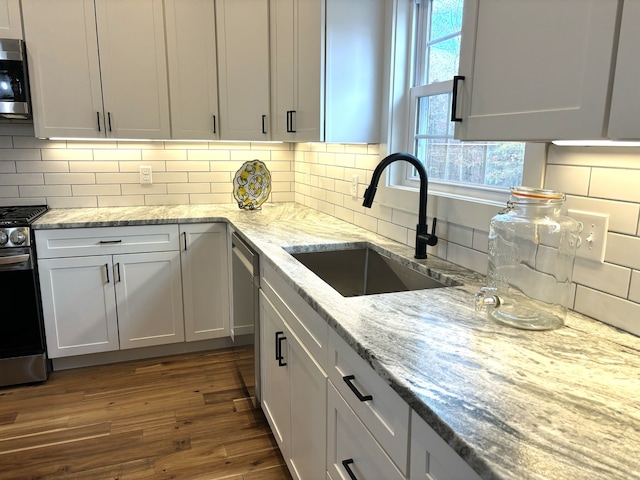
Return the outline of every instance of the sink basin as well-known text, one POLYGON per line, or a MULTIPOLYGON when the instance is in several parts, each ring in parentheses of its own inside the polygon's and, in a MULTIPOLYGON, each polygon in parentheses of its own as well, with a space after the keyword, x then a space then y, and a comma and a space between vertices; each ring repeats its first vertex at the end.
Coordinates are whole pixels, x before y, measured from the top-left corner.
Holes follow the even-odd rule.
POLYGON ((346 248, 340 248, 327 250, 327 245, 322 250, 312 251, 297 251, 300 247, 291 247, 286 249, 290 254, 343 296, 348 297, 427 289, 439 288, 458 285, 459 283, 450 281, 446 284, 401 262, 376 250, 369 245, 346 248))

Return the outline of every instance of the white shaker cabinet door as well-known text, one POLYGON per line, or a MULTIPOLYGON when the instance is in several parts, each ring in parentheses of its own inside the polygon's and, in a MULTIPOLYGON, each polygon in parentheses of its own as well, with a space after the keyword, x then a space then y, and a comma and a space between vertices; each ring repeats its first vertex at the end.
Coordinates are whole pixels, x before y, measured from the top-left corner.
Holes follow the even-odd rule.
POLYGON ((179 251, 118 255, 113 256, 115 282, 120 340, 120 348, 123 349, 175 343, 184 341, 184 328, 180 263, 179 251))
POLYGON ((216 28, 218 47, 218 71, 220 111, 220 138, 226 140, 269 140, 269 6, 269 0, 216 0, 216 28))
POLYGON ((545 2, 485 0, 467 0, 464 7, 459 73, 466 78, 460 82, 456 116, 463 119, 456 124, 456 138, 467 140, 538 140, 602 138, 607 116, 607 95, 615 41, 618 0, 550 0, 545 2))
POLYGON ((66 258, 40 259, 38 263, 48 356, 54 358, 118 350, 119 346, 114 286, 115 282, 111 255, 66 258))
POLYGON ((40 138, 59 137, 90 138, 105 137, 105 132, 95 16, 93 0, 22 0, 24 29, 30 80, 35 135, 40 138))
POLYGON ((638 87, 638 75, 640 71, 640 57, 637 52, 640 44, 640 2, 633 0, 627 0, 624 2, 614 81, 608 132, 608 137, 612 139, 640 139, 640 126, 638 122, 638 112, 640 112, 640 91, 638 87))
POLYGON ((20 0, 0 0, 0 38, 22 39, 23 37, 20 7, 20 0))
POLYGON ((199 224, 179 225, 182 239, 181 256, 186 341, 191 341, 230 336, 230 294, 226 224, 221 223, 199 224))
POLYGON ((104 102, 106 128, 108 137, 138 139, 170 139, 169 101, 164 26, 163 0, 130 0, 124 1, 96 0, 96 12, 104 102))
POLYGON ((216 41, 214 1, 210 0, 165 0, 165 12, 167 39, 167 51, 171 110, 172 139, 204 139, 214 140, 218 139, 219 127, 216 41))

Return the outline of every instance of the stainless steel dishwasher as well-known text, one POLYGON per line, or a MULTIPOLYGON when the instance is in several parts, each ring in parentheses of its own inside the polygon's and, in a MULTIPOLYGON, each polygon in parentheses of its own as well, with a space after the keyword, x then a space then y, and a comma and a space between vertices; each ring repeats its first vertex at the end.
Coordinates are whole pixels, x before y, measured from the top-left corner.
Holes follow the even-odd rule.
POLYGON ((233 287, 233 325, 235 338, 244 335, 250 338, 250 343, 253 347, 247 356, 240 359, 237 363, 242 379, 255 407, 260 405, 260 369, 259 364, 260 360, 259 349, 260 335, 259 312, 259 255, 240 237, 234 232, 232 236, 232 265, 233 287))

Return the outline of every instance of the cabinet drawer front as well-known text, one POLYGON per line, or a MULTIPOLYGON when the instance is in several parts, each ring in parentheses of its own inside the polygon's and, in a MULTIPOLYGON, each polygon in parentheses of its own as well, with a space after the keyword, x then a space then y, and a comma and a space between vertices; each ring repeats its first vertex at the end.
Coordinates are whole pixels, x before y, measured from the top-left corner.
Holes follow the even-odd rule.
POLYGON ((179 247, 178 225, 149 225, 147 226, 136 226, 41 230, 35 231, 36 245, 39 258, 48 258, 69 257, 93 255, 131 253, 138 253, 162 251, 177 251, 179 247))
POLYGON ((390 480, 405 478, 362 423, 333 386, 329 383, 328 394, 328 446, 327 469, 331 478, 338 479, 350 479, 349 470, 359 480, 377 480, 381 479, 390 480))
POLYGON ((268 265, 261 265, 261 287, 267 296, 274 304, 285 320, 320 365, 326 369, 327 344, 328 326, 327 322, 315 311, 268 265))
POLYGON ((329 359, 328 374, 331 381, 347 402, 403 473, 407 472, 410 411, 410 407, 334 330, 330 328, 329 335, 329 359))

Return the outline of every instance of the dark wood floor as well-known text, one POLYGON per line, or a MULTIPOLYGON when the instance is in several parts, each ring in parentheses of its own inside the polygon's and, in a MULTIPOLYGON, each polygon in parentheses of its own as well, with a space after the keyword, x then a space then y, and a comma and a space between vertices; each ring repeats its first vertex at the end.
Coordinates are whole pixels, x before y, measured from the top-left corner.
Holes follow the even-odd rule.
POLYGON ((54 372, 44 384, 0 389, 0 480, 41 479, 87 480, 104 479, 274 480, 291 479, 261 409, 254 409, 238 372, 239 366, 248 359, 244 349, 227 349, 211 352, 128 362, 111 365, 54 372))

